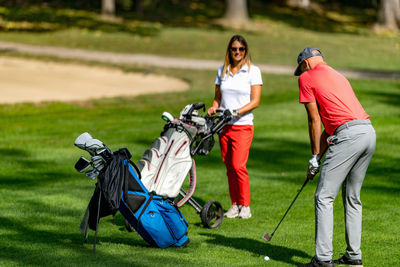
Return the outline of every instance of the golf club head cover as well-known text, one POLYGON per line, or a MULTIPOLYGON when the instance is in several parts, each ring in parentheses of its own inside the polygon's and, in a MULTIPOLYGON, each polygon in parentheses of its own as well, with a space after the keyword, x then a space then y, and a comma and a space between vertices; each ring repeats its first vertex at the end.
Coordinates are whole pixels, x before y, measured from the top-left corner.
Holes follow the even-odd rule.
POLYGON ((180 120, 184 120, 187 116, 191 116, 193 114, 191 114, 193 110, 193 104, 190 104, 186 105, 184 109, 180 112, 180 116, 179 118, 180 120))
POLYGON ((81 149, 85 150, 85 143, 89 140, 94 138, 87 132, 86 132, 84 133, 83 133, 77 137, 74 143, 74 145, 80 148, 81 149))
POLYGON ((167 122, 175 120, 174 119, 174 117, 168 112, 163 112, 161 117, 162 117, 163 120, 167 121, 167 122))

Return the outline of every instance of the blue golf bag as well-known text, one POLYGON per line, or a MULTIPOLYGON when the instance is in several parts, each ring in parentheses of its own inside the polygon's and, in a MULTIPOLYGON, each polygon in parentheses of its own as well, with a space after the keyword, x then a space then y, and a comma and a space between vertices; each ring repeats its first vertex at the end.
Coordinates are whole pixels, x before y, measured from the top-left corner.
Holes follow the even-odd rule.
MULTIPOLYGON (((96 187, 80 226, 80 230, 84 236, 86 241, 89 229, 95 230, 94 247, 95 252, 95 248, 99 219, 109 215, 115 215, 118 210, 143 239, 151 245, 157 247, 164 248, 172 246, 177 247, 185 247, 189 242, 187 235, 187 231, 188 223, 182 214, 171 200, 163 198, 157 195, 153 192, 149 192, 140 180, 140 173, 135 165, 130 159, 131 155, 126 148, 121 149, 113 153, 107 148, 100 153, 107 161, 107 166, 98 173, 96 187)), ((84 163, 78 161, 77 165, 84 163)))
POLYGON ((165 199, 151 192, 149 193, 140 180, 140 174, 136 171, 132 162, 126 160, 124 161, 126 185, 127 187, 121 195, 121 202, 119 207, 119 211, 144 239, 150 244, 157 247, 164 248, 171 246, 180 247, 185 247, 189 242, 187 235, 187 230, 188 224, 184 216, 178 209, 169 199, 165 199))

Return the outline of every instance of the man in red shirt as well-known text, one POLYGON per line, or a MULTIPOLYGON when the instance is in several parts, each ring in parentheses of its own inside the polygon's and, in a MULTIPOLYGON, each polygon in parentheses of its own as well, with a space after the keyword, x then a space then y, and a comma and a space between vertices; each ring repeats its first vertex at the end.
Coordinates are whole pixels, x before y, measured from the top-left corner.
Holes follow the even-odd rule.
POLYGON ((332 68, 325 62, 319 49, 306 47, 298 56, 298 66, 294 75, 299 76, 300 102, 304 104, 308 115, 308 124, 312 157, 309 162, 307 178, 312 179, 319 171, 321 158, 327 150, 322 166, 317 188, 315 194, 315 256, 310 263, 299 265, 304 267, 329 266, 334 266, 334 263, 355 266, 362 266, 361 256, 361 237, 362 207, 360 199, 361 187, 370 161, 375 150, 376 136, 368 116, 359 102, 348 80, 332 68), (341 186, 345 215, 346 239, 347 247, 344 256, 337 260, 332 260, 333 249, 332 245, 333 231, 333 202, 341 186), (321 120, 325 130, 321 133, 321 120))

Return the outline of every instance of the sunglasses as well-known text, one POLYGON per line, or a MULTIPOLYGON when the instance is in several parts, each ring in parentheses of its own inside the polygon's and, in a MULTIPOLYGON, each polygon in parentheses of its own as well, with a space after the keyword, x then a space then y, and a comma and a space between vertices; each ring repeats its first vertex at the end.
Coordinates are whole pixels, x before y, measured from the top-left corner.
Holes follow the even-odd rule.
POLYGON ((236 47, 232 47, 229 49, 233 52, 235 52, 239 50, 241 52, 245 51, 247 49, 243 46, 238 48, 236 47))

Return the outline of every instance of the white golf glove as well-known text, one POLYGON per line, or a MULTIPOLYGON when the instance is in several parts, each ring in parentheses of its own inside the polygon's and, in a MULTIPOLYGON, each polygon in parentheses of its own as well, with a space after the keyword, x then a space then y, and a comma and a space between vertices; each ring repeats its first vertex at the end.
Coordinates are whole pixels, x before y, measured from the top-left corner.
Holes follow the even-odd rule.
POLYGON ((320 166, 320 157, 317 155, 313 155, 311 159, 309 161, 308 172, 313 176, 314 176, 319 172, 320 166))

